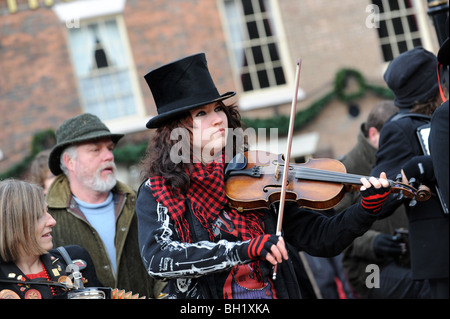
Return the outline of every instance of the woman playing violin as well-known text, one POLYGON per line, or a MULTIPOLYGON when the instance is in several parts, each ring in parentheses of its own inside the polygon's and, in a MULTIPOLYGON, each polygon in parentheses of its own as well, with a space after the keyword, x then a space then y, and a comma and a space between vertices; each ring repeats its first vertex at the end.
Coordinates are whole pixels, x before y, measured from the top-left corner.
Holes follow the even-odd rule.
MULTIPOLYGON (((357 237, 363 234, 375 220, 382 204, 391 190, 384 173, 378 178, 361 179, 362 200, 338 215, 327 217, 319 212, 300 207, 294 202, 286 202, 285 207, 282 236, 275 235, 277 219, 274 209, 258 209, 241 212, 227 205, 224 172, 228 162, 229 132, 241 126, 239 113, 235 105, 226 105, 224 101, 233 96, 234 92, 219 94, 209 73, 204 54, 196 54, 168 64, 149 72, 145 77, 156 103, 158 115, 148 121, 147 128, 156 129, 151 146, 142 163, 143 183, 140 188, 136 208, 139 224, 139 239, 142 258, 150 276, 169 281, 166 288, 170 298, 224 298, 229 299, 296 298, 309 297, 306 283, 300 280, 301 262, 297 251, 303 250, 312 255, 321 256, 333 256, 339 253, 357 237), (271 277, 274 265, 278 267, 276 280, 271 277)), ((240 147, 233 145, 233 157, 240 147)))

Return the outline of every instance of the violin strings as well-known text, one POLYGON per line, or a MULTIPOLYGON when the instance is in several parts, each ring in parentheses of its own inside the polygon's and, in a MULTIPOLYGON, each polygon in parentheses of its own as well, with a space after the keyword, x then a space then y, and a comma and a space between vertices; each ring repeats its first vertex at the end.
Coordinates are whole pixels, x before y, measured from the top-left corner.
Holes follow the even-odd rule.
MULTIPOLYGON (((289 171, 290 174, 295 173, 295 178, 322 181, 341 183, 358 184, 358 185, 362 184, 360 179, 364 177, 364 178, 369 179, 369 177, 361 175, 339 172, 332 171, 314 168, 304 167, 294 167, 293 165, 294 169, 289 171)), ((260 166, 261 172, 263 174, 274 174, 276 169, 272 166, 260 166)), ((388 180, 391 185, 394 181, 388 180)))
MULTIPOLYGON (((289 170, 289 174, 295 173, 295 177, 299 179, 304 179, 342 183, 361 184, 360 179, 365 176, 344 173, 312 168, 304 167, 297 167, 293 170, 289 170)), ((259 168, 261 174, 275 174, 276 168, 272 166, 260 166, 259 168)), ((282 174, 282 170, 280 168, 280 174, 282 174)))
MULTIPOLYGON (((313 168, 305 167, 300 167, 290 166, 294 168, 288 171, 290 175, 294 173, 295 178, 299 179, 321 181, 327 182, 344 183, 362 185, 360 179, 364 177, 364 178, 369 179, 369 177, 367 176, 345 173, 313 168)), ((388 179, 388 181, 391 186, 393 191, 405 191, 410 194, 416 196, 417 191, 409 185, 401 183, 396 182, 388 179)), ((275 174, 276 168, 272 166, 269 167, 265 166, 260 166, 259 168, 261 174, 275 174)), ((281 169, 278 173, 282 174, 281 169)))
POLYGON ((295 177, 301 179, 310 179, 324 181, 342 183, 361 184, 360 179, 365 176, 344 173, 311 168, 302 167, 298 167, 296 170, 295 177))

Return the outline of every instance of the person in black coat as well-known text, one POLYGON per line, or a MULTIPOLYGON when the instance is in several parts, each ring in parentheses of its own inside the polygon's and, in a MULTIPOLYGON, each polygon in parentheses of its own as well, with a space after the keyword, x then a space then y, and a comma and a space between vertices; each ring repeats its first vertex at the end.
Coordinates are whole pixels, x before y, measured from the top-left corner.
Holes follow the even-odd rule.
MULTIPOLYGON (((423 182, 428 185, 436 184, 436 191, 440 193, 441 199, 441 205, 446 213, 447 224, 448 226, 449 192, 449 106, 448 96, 443 92, 448 92, 448 76, 450 61, 449 39, 447 36, 438 53, 438 60, 440 65, 438 69, 439 75, 439 89, 441 97, 445 102, 433 113, 430 125, 430 132, 428 140, 430 155, 416 156, 403 165, 403 172, 406 179, 413 177, 423 182), (445 79, 447 84, 446 89, 442 86, 441 79, 445 79)), ((434 295, 440 298, 449 298, 449 279, 447 275, 436 279, 431 279, 434 295)), ((447 35, 449 28, 449 20, 447 17, 446 25, 447 35)), ((448 227, 447 229, 447 235, 440 233, 443 239, 448 238, 448 227)), ((448 250, 446 257, 448 262, 448 250)))
POLYGON ((429 141, 431 156, 434 166, 434 173, 445 204, 448 208, 450 207, 449 200, 449 145, 448 141, 449 137, 449 103, 448 96, 446 97, 444 93, 449 91, 450 45, 450 41, 448 36, 449 28, 449 19, 447 16, 446 25, 447 38, 442 45, 438 53, 438 60, 440 64, 440 70, 443 70, 439 80, 441 98, 445 101, 434 113, 431 120, 431 125, 429 141), (442 87, 441 78, 446 81, 446 87, 442 87))
POLYGON ((60 251, 56 249, 52 249, 47 253, 39 256, 45 270, 45 275, 40 277, 40 273, 34 274, 25 274, 14 262, 4 263, 0 263, 0 299, 67 299, 69 290, 74 292, 73 277, 70 270, 77 266, 82 276, 83 288, 95 287, 97 289, 104 291, 105 295, 109 295, 108 289, 104 289, 102 283, 98 280, 92 260, 88 252, 80 246, 72 245, 63 247, 64 248, 74 264, 68 269, 68 263, 64 258, 60 251))
MULTIPOLYGON (((419 46, 400 55, 391 62, 383 76, 389 88, 395 93, 395 103, 400 111, 386 122, 380 134, 379 149, 376 155, 376 164, 370 175, 385 171, 389 179, 396 179, 404 165, 412 158, 418 155, 423 155, 422 147, 417 134, 417 129, 423 125, 429 123, 433 112, 442 104, 436 70, 438 62, 435 55, 419 46)), ((432 283, 436 280, 448 280, 449 274, 449 239, 448 232, 449 228, 448 217, 444 214, 438 198, 434 193, 429 200, 410 206, 409 200, 397 201, 392 194, 381 214, 385 214, 388 207, 393 207, 397 204, 403 203, 406 207, 409 223, 409 238, 411 253, 411 261, 413 280, 430 280, 431 293, 433 298, 442 298, 432 283)))
POLYGON ((444 202, 448 209, 450 207, 449 200, 449 145, 448 141, 449 137, 449 102, 448 100, 437 109, 433 115, 431 122, 431 127, 429 141, 432 162, 434 163, 434 174, 444 202))
POLYGON ((143 262, 150 276, 168 281, 167 292, 170 298, 268 299, 277 298, 304 298, 298 271, 298 250, 304 250, 312 255, 333 256, 339 253, 356 237, 364 233, 374 221, 390 189, 384 173, 379 174, 380 178, 362 179, 362 200, 342 213, 331 217, 312 210, 299 208, 296 203, 286 202, 282 237, 276 234, 277 215, 274 209, 257 208, 241 211, 229 205, 225 190, 226 173, 231 159, 246 148, 233 142, 234 133, 241 131, 240 117, 236 106, 222 102, 233 96, 234 92, 219 94, 209 73, 205 55, 200 53, 173 62, 151 71, 145 77, 157 105, 158 115, 148 121, 147 128, 157 128, 151 145, 142 164, 143 183, 138 194, 136 207, 139 229, 139 244, 143 262), (272 278, 272 268, 277 265, 277 278, 272 278))

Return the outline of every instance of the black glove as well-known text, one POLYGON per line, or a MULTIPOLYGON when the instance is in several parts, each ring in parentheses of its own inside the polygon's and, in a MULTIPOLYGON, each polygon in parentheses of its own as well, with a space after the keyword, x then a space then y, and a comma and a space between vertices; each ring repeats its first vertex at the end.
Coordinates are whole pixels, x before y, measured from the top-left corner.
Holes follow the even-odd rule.
POLYGON ((361 202, 361 206, 370 213, 378 213, 381 209, 383 204, 386 200, 390 192, 390 187, 386 187, 376 188, 373 186, 360 192, 362 196, 361 202))
POLYGON ((264 259, 271 250, 272 245, 276 245, 280 237, 276 235, 265 234, 267 235, 262 235, 252 239, 247 242, 239 248, 239 254, 243 260, 247 260, 249 259, 253 260, 264 259))
POLYGON ((386 234, 381 234, 374 238, 373 248, 375 253, 378 257, 396 257, 402 255, 406 252, 406 244, 402 240, 400 236, 394 236, 386 234))
POLYGON ((402 168, 405 174, 408 179, 413 178, 422 183, 434 183, 435 179, 433 167, 433 163, 431 157, 426 155, 419 156, 414 156, 404 164, 402 168))

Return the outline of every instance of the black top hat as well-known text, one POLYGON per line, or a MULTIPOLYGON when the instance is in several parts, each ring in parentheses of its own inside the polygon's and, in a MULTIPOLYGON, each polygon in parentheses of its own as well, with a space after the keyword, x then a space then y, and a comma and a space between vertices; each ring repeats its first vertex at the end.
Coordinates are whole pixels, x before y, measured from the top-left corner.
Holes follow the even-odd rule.
POLYGON ((144 77, 153 95, 157 108, 158 115, 149 120, 146 125, 147 128, 158 128, 165 122, 174 118, 184 112, 194 108, 229 98, 235 95, 235 92, 230 92, 220 95, 213 81, 208 69, 206 59, 204 53, 198 53, 173 62, 160 67, 147 73, 144 77))

